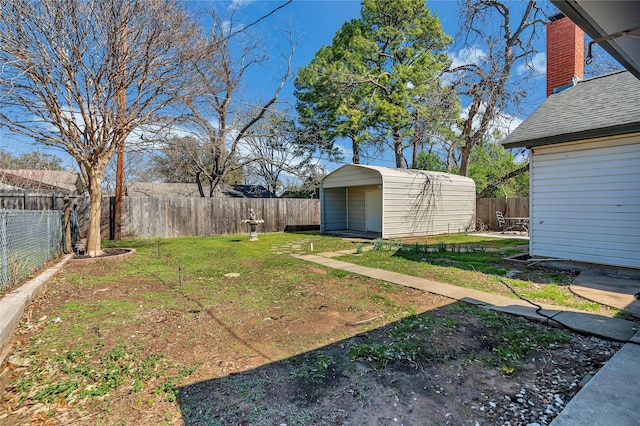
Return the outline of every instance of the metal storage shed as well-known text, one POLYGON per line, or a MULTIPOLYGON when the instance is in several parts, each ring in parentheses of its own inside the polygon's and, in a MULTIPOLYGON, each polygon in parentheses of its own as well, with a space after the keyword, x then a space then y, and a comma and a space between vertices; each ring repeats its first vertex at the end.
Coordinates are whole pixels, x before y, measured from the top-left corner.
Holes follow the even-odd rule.
POLYGON ((398 169, 373 166, 353 165, 345 165, 329 174, 322 180, 320 188, 321 214, 321 232, 325 233, 361 236, 371 238, 380 237, 388 239, 466 232, 475 229, 475 184, 473 180, 462 176, 430 171, 398 169))

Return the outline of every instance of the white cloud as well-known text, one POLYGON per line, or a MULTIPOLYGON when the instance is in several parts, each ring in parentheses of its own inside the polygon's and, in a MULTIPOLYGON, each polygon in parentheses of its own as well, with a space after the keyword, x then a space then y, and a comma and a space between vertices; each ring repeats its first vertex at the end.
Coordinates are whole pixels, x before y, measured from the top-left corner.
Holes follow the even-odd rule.
POLYGON ((467 47, 463 48, 456 52, 449 52, 448 55, 452 60, 451 69, 464 65, 469 64, 479 64, 487 58, 487 53, 483 50, 474 46, 472 47, 467 47))
POLYGON ((546 74, 546 53, 536 53, 531 60, 524 64, 519 65, 516 70, 517 74, 521 75, 532 72, 534 75, 539 76, 546 74))
MULTIPOLYGON (((454 52, 448 52, 448 55, 452 61, 450 69, 454 69, 458 67, 470 64, 480 64, 487 59, 487 53, 483 50, 474 46, 470 47, 466 47, 454 52)), ((443 79, 443 84, 450 85, 459 80, 463 77, 465 71, 457 71, 446 74, 443 79)))
POLYGON ((245 7, 255 2, 257 0, 233 0, 232 3, 231 8, 235 9, 236 8, 240 8, 245 7))
MULTIPOLYGON (((513 131, 523 120, 515 116, 506 113, 499 110, 495 117, 489 125, 488 133, 491 134, 494 130, 498 130, 504 137, 513 131)), ((479 127, 479 120, 482 114, 477 114, 473 123, 473 128, 476 129, 479 127)), ((461 114, 463 118, 468 117, 469 106, 462 110, 461 114)))

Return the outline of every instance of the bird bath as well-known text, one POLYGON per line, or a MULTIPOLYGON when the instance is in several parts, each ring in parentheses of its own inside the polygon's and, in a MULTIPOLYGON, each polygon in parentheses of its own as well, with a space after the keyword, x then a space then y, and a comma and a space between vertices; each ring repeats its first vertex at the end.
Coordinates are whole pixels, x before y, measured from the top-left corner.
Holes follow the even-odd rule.
POLYGON ((258 224, 263 224, 264 220, 256 218, 256 215, 252 208, 251 210, 250 208, 249 215, 249 219, 246 219, 242 220, 242 224, 243 223, 249 224, 250 228, 250 241, 256 241, 258 240, 258 236, 257 231, 256 229, 258 224))

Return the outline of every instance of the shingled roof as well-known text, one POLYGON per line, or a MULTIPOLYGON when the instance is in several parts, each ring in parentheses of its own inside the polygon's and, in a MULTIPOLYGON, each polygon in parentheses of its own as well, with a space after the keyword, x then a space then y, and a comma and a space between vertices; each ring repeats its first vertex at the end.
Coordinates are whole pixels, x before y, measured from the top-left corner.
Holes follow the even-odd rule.
POLYGON ((581 81, 574 86, 550 96, 526 119, 501 142, 506 148, 531 147, 640 132, 640 80, 627 71, 623 71, 581 81))
MULTIPOLYGON (((127 184, 126 192, 128 196, 149 196, 153 197, 170 196, 193 197, 199 197, 199 190, 197 184, 191 183, 164 183, 142 182, 131 182, 127 184)), ((258 185, 232 185, 222 184, 220 196, 234 198, 276 198, 275 194, 262 186, 258 185)), ((204 187, 205 193, 208 193, 208 187, 204 187)))
POLYGON ((78 174, 73 172, 61 171, 20 169, 21 170, 10 170, 4 169, 0 171, 0 188, 7 189, 39 190, 49 192, 63 192, 72 195, 77 195, 83 193, 83 188, 82 183, 78 174))

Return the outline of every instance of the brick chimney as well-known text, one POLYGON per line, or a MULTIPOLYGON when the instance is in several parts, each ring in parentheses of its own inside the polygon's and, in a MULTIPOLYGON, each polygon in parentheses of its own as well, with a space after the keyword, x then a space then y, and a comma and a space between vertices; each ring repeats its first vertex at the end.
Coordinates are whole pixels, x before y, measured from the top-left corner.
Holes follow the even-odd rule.
POLYGON ((572 84, 572 79, 576 76, 581 80, 584 76, 584 32, 568 18, 562 14, 551 16, 551 23, 547 25, 547 36, 546 40, 547 54, 546 95, 548 97, 553 93, 555 89, 572 84))

